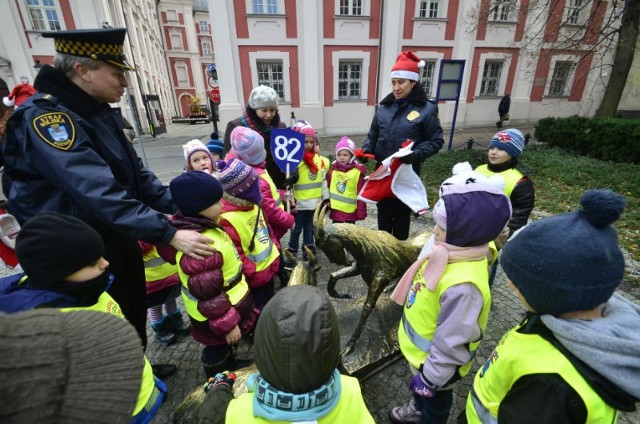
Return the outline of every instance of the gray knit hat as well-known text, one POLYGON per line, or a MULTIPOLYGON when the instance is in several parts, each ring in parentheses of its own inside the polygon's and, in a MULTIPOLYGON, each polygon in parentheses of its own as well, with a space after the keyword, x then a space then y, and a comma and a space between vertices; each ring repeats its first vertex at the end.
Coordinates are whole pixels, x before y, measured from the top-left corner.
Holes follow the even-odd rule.
POLYGON ((554 315, 593 308, 606 302, 621 282, 624 274, 624 259, 618 243, 617 233, 611 224, 620 218, 625 202, 622 196, 608 189, 586 191, 581 200, 582 210, 557 215, 526 225, 508 241, 502 251, 500 263, 508 277, 523 295, 527 302, 537 313, 554 315))
POLYGON ((264 85, 260 85, 252 90, 250 94, 248 103, 251 108, 255 110, 261 108, 278 108, 278 103, 279 97, 276 91, 272 88, 264 85))
POLYGON ((7 315, 0 312, 0 359, 0 423, 129 423, 138 398, 141 383, 144 360, 141 342, 134 328, 124 319, 104 312, 90 311, 62 312, 56 309, 41 309, 7 315))

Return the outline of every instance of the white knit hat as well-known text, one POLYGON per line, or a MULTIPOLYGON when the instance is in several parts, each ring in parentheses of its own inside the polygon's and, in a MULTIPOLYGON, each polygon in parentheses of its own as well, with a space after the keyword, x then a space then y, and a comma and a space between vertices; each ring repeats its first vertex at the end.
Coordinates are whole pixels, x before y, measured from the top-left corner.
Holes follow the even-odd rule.
POLYGON ((279 97, 276 91, 272 88, 264 85, 260 85, 252 90, 250 94, 248 103, 251 108, 255 110, 261 108, 278 108, 278 103, 279 97))

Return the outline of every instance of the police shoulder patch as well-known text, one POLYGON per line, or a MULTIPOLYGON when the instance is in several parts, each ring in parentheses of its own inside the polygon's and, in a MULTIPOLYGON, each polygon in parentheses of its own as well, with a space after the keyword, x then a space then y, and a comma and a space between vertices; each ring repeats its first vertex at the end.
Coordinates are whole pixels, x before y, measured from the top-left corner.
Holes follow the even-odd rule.
POLYGON ((75 139, 75 128, 73 122, 68 114, 64 112, 48 112, 35 117, 32 122, 34 129, 41 139, 53 147, 64 151, 68 150, 73 146, 75 139))

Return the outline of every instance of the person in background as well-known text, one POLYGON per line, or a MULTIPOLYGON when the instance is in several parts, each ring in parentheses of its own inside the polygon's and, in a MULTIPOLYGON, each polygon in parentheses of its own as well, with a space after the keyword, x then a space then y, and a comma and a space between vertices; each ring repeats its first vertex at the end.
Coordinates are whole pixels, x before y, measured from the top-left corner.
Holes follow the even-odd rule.
POLYGON ((267 219, 260 206, 262 201, 260 189, 260 179, 256 172, 248 165, 234 157, 220 172, 219 179, 224 191, 222 203, 222 213, 219 222, 234 243, 242 261, 242 271, 251 290, 256 307, 261 310, 264 306, 273 296, 275 289, 274 277, 279 270, 280 260, 280 245, 269 226, 267 219))
POLYGON ((531 223, 515 233, 503 248, 500 260, 511 288, 527 311, 526 319, 506 333, 476 375, 466 405, 466 418, 469 423, 498 422, 502 424, 617 423, 618 411, 634 411, 640 395, 640 306, 613 292, 623 281, 625 270, 624 258, 613 223, 619 219, 624 209, 624 197, 610 190, 588 190, 581 198, 581 210, 557 215, 531 223))
POLYGON ((489 270, 488 259, 490 255, 489 244, 501 233, 510 217, 511 210, 508 198, 500 189, 487 183, 469 180, 465 184, 457 185, 442 184, 440 188, 441 197, 433 208, 433 215, 435 223, 433 248, 411 266, 401 278, 391 297, 397 303, 403 305, 403 312, 398 329, 398 340, 401 352, 408 362, 413 375, 408 384, 413 396, 409 402, 390 411, 389 418, 395 423, 447 424, 453 399, 453 385, 469 372, 477 348, 481 341, 486 328, 491 307, 491 294, 488 283, 489 270))
MULTIPOLYGON (((0 280, 0 312, 13 313, 35 309, 54 308, 66 312, 80 310, 91 310, 124 318, 121 308, 107 291, 114 282, 114 277, 109 271, 109 262, 104 258, 105 246, 99 234, 84 222, 74 217, 52 212, 44 212, 26 222, 22 227, 16 239, 16 251, 24 272, 0 280)), ((132 410, 131 423, 149 423, 161 405, 167 391, 166 385, 153 374, 152 368, 145 356, 139 355, 145 361, 141 371, 142 380, 138 387, 137 402, 132 410)), ((86 336, 85 347, 90 350, 94 347, 89 344, 94 335, 89 332, 86 336)), ((116 345, 127 344, 128 340, 119 340, 116 345)), ((112 359, 102 355, 96 355, 104 361, 112 359)), ((95 382, 84 382, 89 386, 101 383, 95 382)))
POLYGON ((54 309, 38 309, 12 314, 0 313, 0 356, 2 360, 0 366, 0 421, 7 424, 68 422, 106 424, 131 422, 143 376, 144 361, 140 340, 134 329, 127 321, 110 314, 94 311, 78 311, 64 312, 54 309))
POLYGON ((183 320, 181 312, 176 303, 176 299, 180 294, 180 281, 176 264, 168 263, 161 258, 155 246, 149 243, 138 241, 142 253, 144 262, 147 293, 147 302, 149 321, 156 338, 162 345, 167 346, 175 342, 178 334, 188 334, 191 326, 183 320))
POLYGON ((511 99, 509 94, 504 95, 499 102, 498 109, 499 119, 496 123, 496 127, 500 129, 503 125, 503 121, 507 121, 510 119, 509 112, 511 99))
POLYGON ((223 159, 224 149, 224 144, 222 140, 220 140, 217 132, 212 132, 206 146, 210 153, 214 161, 221 160, 223 159))
POLYGON ((242 116, 229 122, 226 127, 224 139, 224 150, 227 154, 231 149, 231 144, 230 137, 234 128, 241 126, 249 128, 257 132, 262 136, 265 143, 266 153, 266 161, 265 168, 268 173, 279 190, 283 190, 297 180, 297 173, 293 172, 288 181, 285 173, 279 168, 271 154, 271 128, 284 128, 287 126, 281 120, 278 110, 279 95, 272 87, 261 85, 252 90, 249 96, 248 103, 242 116))
MULTIPOLYGON (((146 290, 143 261, 137 241, 142 240, 152 243, 169 245, 199 259, 212 254, 208 239, 193 230, 176 230, 165 216, 177 210, 168 190, 150 170, 145 167, 124 133, 121 109, 109 105, 119 102, 128 84, 126 72, 134 69, 127 62, 124 52, 126 29, 122 28, 43 32, 41 37, 53 39, 56 51, 53 66, 43 65, 33 84, 38 93, 22 104, 9 119, 4 146, 5 163, 3 184, 8 183, 9 212, 22 224, 43 211, 54 211, 80 218, 101 234, 106 247, 105 257, 115 278, 109 292, 119 304, 125 316, 134 326, 146 347, 147 325, 146 290)), ((155 364, 157 375, 167 375, 175 371, 175 366, 155 364)))
MULTIPOLYGON (((425 63, 409 50, 399 54, 391 72, 392 92, 381 101, 373 119, 366 139, 363 145, 363 153, 372 154, 379 163, 400 149, 406 140, 411 139, 414 143, 411 154, 401 157, 404 163, 411 164, 415 173, 419 176, 421 165, 425 160, 439 151, 444 144, 443 134, 439 119, 437 104, 427 98, 423 86, 418 82, 420 78, 419 72, 425 63)), ((410 226, 411 209, 396 197, 390 197, 377 202, 378 218, 378 229, 386 231, 402 241, 408 238, 410 226)))
MULTIPOLYGON (((304 148, 303 159, 298 168, 299 178, 293 186, 293 193, 296 204, 295 225, 291 233, 287 250, 293 255, 297 257, 300 235, 303 234, 303 245, 310 249, 314 253, 316 252, 314 236, 313 216, 316 208, 321 201, 329 198, 329 193, 326 178, 330 165, 329 160, 325 157, 320 155, 317 135, 315 129, 306 121, 300 120, 291 128, 295 131, 304 135, 304 148)), ((306 254, 303 248, 303 255, 306 259, 306 254)))
MULTIPOLYGON (((519 159, 525 147, 524 135, 517 129, 512 128, 496 133, 492 138, 487 155, 488 163, 477 167, 474 171, 489 177, 500 176, 504 181, 504 192, 509 197, 512 208, 512 216, 507 225, 508 229, 508 239, 516 231, 526 225, 535 203, 535 192, 533 182, 531 178, 532 172, 521 163, 519 159)), ((490 278, 490 286, 492 286, 497 270, 499 259, 493 263, 490 278)))
POLYGON ((191 334, 194 340, 204 345, 201 355, 201 359, 206 377, 212 377, 225 370, 234 370, 249 365, 251 361, 241 360, 234 355, 231 347, 239 342, 242 336, 252 332, 259 313, 254 306, 253 298, 242 270, 242 263, 232 241, 218 222, 220 218, 223 189, 219 181, 212 176, 201 172, 186 172, 170 181, 171 192, 180 210, 171 219, 178 228, 192 228, 205 234, 213 241, 216 251, 213 255, 202 260, 195 259, 177 252, 176 261, 179 266, 179 272, 182 288, 182 297, 192 324, 191 334))
POLYGON ((216 163, 209 150, 199 139, 193 139, 182 146, 185 162, 185 171, 203 171, 212 174, 217 170, 216 163))
POLYGON ((327 185, 329 190, 330 206, 331 210, 329 215, 334 223, 354 223, 357 221, 365 219, 367 215, 366 204, 362 201, 356 199, 365 182, 364 177, 366 173, 366 168, 354 160, 355 144, 349 137, 343 136, 336 145, 335 152, 335 159, 331 166, 327 175, 327 185))
POLYGON ((340 374, 337 368, 340 361, 340 340, 338 317, 326 294, 316 287, 302 285, 287 287, 278 292, 264 309, 256 327, 254 349, 258 373, 249 377, 249 391, 234 399, 232 391, 233 379, 226 374, 219 374, 201 405, 200 424, 288 422, 340 423, 363 424, 374 423, 373 418, 367 409, 357 379, 340 374))

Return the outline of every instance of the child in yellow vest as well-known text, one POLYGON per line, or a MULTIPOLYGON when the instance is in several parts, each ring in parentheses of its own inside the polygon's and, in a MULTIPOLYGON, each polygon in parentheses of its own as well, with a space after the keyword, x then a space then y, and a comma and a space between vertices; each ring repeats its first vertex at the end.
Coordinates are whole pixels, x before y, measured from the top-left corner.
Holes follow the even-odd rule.
POLYGON ((610 190, 589 190, 581 197, 581 210, 557 215, 529 224, 513 235, 503 248, 500 260, 508 279, 508 284, 528 312, 522 323, 505 334, 474 379, 473 388, 466 403, 466 415, 468 423, 483 423, 490 422, 527 424, 584 423, 616 423, 619 410, 633 411, 640 396, 640 306, 613 292, 622 282, 625 269, 624 259, 613 223, 618 220, 624 209, 624 198, 610 190))
POLYGON ((390 410, 390 420, 395 423, 423 422, 442 424, 447 422, 452 402, 452 385, 468 373, 476 350, 485 330, 491 305, 491 296, 488 284, 488 269, 489 243, 501 233, 511 215, 509 200, 500 189, 490 184, 469 179, 460 184, 443 183, 440 189, 440 198, 432 210, 435 222, 433 247, 426 255, 418 259, 404 274, 392 295, 392 299, 404 307, 398 330, 399 346, 413 373, 409 383, 413 398, 406 404, 390 410))
POLYGON ((366 168, 362 165, 354 161, 354 153, 356 149, 355 143, 348 136, 343 136, 336 145, 335 152, 335 160, 331 165, 330 169, 327 175, 327 185, 329 189, 330 203, 330 217, 334 223, 354 223, 359 220, 363 220, 367 217, 366 203, 357 199, 359 193, 365 182, 364 177, 366 173, 366 168))
MULTIPOLYGON (((16 239, 16 249, 19 260, 25 273, 5 278, 0 281, 0 311, 11 313, 42 308, 57 308, 64 312, 80 310, 92 310, 112 314, 124 319, 120 306, 107 292, 113 281, 113 275, 108 272, 109 262, 104 258, 105 248, 102 238, 95 230, 77 218, 53 212, 44 212, 27 221, 22 227, 16 239)), ((145 356, 142 371, 142 382, 139 388, 138 399, 133 411, 131 423, 149 423, 162 403, 167 389, 162 381, 154 377, 151 366, 145 356)), ((87 343, 91 342, 88 334, 87 343)), ((105 362, 112 359, 105 357, 105 362)))
POLYGON ((201 357, 206 377, 210 377, 224 370, 235 370, 251 363, 237 359, 232 352, 231 346, 238 343, 242 336, 251 332, 258 317, 258 310, 254 307, 253 298, 242 271, 242 263, 233 243, 219 223, 222 205, 223 188, 217 179, 205 173, 196 171, 183 173, 170 182, 170 190, 174 201, 180 210, 172 216, 172 224, 179 229, 193 229, 212 239, 216 250, 214 254, 203 259, 195 259, 180 252, 176 252, 176 261, 178 265, 184 303, 192 324, 191 332, 193 339, 204 345, 201 357))
POLYGON ((235 158, 230 160, 220 172, 219 179, 224 191, 220 224, 225 230, 235 245, 242 261, 242 269, 252 293, 256 307, 261 310, 274 293, 274 277, 278 271, 280 263, 280 245, 269 225, 266 217, 260 206, 261 202, 260 179, 255 171, 248 165, 235 158))
POLYGON ((298 168, 299 178, 293 186, 293 193, 296 204, 295 225, 291 233, 288 248, 293 255, 297 256, 300 235, 303 234, 303 245, 315 253, 314 229, 313 224, 313 215, 316 208, 321 201, 330 198, 326 181, 326 177, 330 164, 328 159, 319 154, 319 146, 315 129, 306 121, 300 120, 291 128, 295 131, 304 135, 304 148, 303 159, 298 168))

